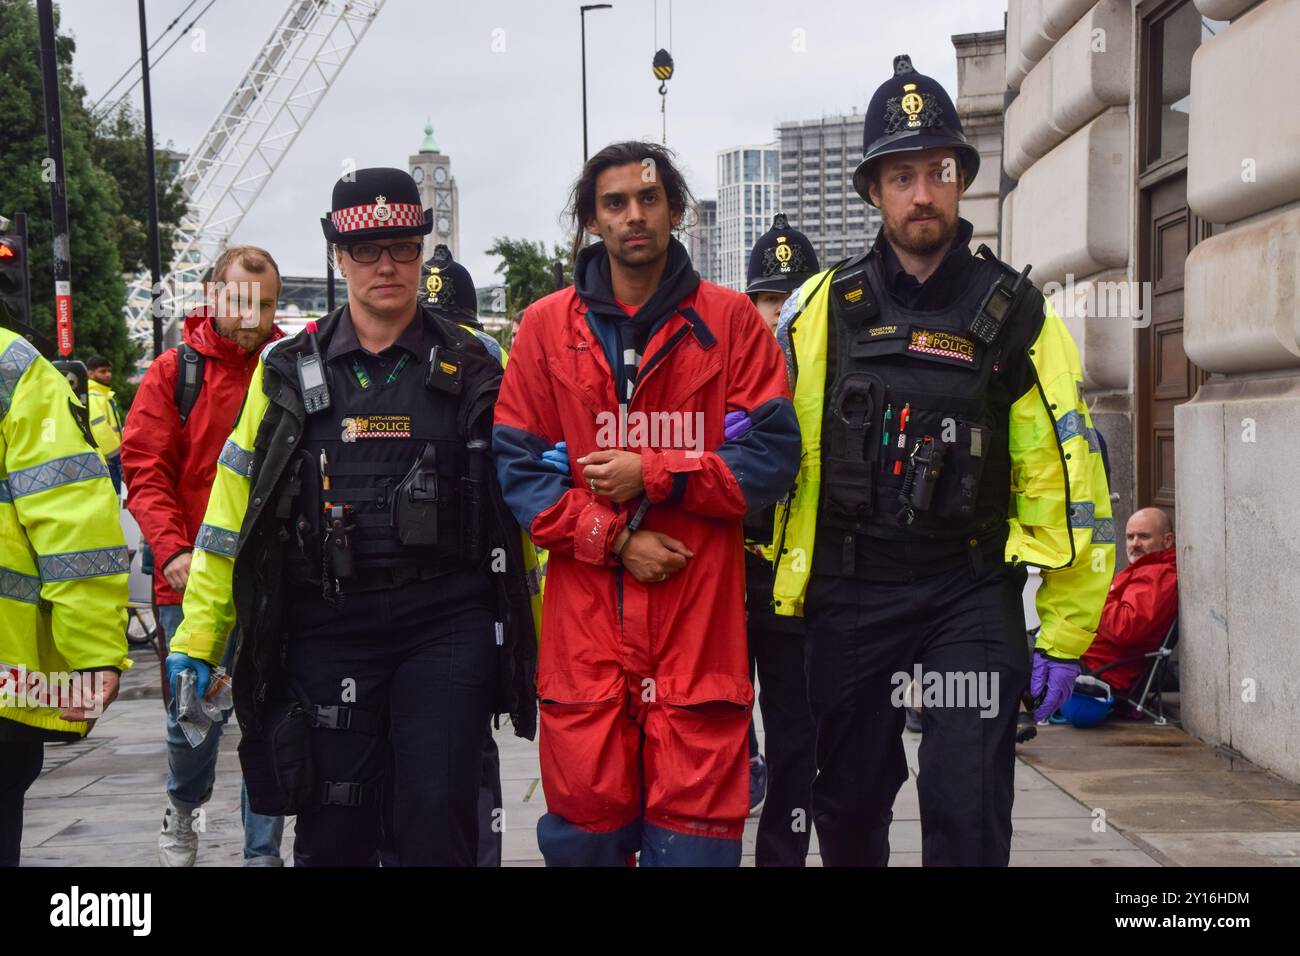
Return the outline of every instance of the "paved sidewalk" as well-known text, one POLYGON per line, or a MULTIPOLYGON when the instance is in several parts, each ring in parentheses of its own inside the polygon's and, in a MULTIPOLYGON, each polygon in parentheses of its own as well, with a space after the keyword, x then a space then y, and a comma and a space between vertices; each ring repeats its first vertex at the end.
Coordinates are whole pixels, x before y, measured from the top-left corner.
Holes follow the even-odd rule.
POLYGON ((1025 762, 1047 780, 1069 792, 1089 808, 1102 811, 1109 827, 1117 829, 1164 866, 1300 866, 1300 787, 1266 771, 1237 754, 1205 744, 1173 725, 1158 727, 1148 722, 1111 721, 1096 729, 1080 730, 1066 726, 1041 727, 1039 738, 1020 749, 1025 762))
MULTIPOLYGON (((156 696, 158 665, 144 653, 133 652, 137 665, 124 680, 124 698, 113 706, 88 740, 72 745, 48 745, 45 771, 28 794, 22 864, 33 866, 157 866, 156 840, 165 802, 166 763, 161 702, 156 696)), ((1157 866, 1158 854, 1128 839, 1117 828, 1125 812, 1116 810, 1105 832, 1094 832, 1093 803, 1080 803, 1044 774, 1022 761, 1017 761, 1012 866, 1157 866)), ((505 811, 504 864, 535 867, 542 864, 535 837, 535 824, 546 808, 540 784, 536 745, 512 736, 507 725, 499 731, 505 811)), ((209 805, 199 856, 201 866, 235 866, 242 858, 242 833, 239 816, 239 768, 235 749, 238 730, 232 725, 223 741, 214 796, 209 805)), ((920 831, 915 781, 918 735, 904 734, 912 775, 896 801, 891 865, 920 866, 920 831)), ((744 863, 752 866, 756 817, 745 826, 744 863)), ((291 859, 292 821, 286 826, 285 857, 291 859)), ((820 865, 814 832, 810 865, 820 865)), ((1035 746, 1036 759, 1043 762, 1044 747, 1035 746)))

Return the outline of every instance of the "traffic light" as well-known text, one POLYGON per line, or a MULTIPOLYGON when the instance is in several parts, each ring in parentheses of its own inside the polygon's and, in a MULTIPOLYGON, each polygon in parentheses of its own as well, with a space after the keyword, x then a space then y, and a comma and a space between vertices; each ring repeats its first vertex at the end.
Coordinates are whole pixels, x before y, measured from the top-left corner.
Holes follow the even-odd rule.
POLYGON ((13 330, 24 331, 31 328, 27 246, 25 237, 19 232, 0 232, 0 321, 5 321, 13 330))

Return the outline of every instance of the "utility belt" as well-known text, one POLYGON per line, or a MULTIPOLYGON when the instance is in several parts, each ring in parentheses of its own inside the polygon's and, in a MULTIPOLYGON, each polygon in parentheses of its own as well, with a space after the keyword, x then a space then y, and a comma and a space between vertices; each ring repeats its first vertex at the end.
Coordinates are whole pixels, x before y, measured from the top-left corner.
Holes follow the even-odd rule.
POLYGON ((1000 526, 980 532, 959 540, 909 542, 876 538, 818 525, 812 572, 816 576, 840 577, 868 581, 903 582, 915 581, 968 568, 977 579, 990 570, 1005 565, 1005 546, 1008 532, 1004 521, 1000 526))
MULTIPOLYGON (((364 567, 347 579, 337 579, 334 593, 341 596, 397 589, 421 582, 425 582, 466 570, 465 562, 459 555, 451 556, 436 556, 419 563, 409 563, 391 567, 364 567)), ((315 576, 305 561, 288 561, 288 584, 287 601, 292 604, 297 601, 310 602, 320 601, 322 581, 319 567, 315 569, 315 576)))

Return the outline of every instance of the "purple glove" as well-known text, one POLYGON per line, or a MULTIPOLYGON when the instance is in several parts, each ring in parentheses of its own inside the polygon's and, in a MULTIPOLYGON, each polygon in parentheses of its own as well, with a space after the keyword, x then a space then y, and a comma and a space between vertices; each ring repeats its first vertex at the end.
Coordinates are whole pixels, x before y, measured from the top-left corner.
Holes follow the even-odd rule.
POLYGON ((1079 661, 1066 661, 1054 659, 1039 651, 1035 651, 1033 661, 1030 685, 1030 693, 1035 699, 1039 699, 1041 694, 1042 703, 1035 709, 1034 717, 1037 722, 1045 721, 1064 703, 1068 700, 1073 692, 1074 683, 1080 672, 1079 661))
POLYGON ((724 418, 724 438, 727 442, 741 437, 748 431, 752 423, 747 413, 743 411, 734 411, 726 414, 724 418))

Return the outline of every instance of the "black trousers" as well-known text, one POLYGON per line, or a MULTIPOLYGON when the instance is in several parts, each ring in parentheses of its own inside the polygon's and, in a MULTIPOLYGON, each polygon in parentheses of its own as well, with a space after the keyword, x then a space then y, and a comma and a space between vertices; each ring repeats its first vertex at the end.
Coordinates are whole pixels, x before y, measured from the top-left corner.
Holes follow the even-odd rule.
MULTIPOLYGON (((476 866, 485 868, 500 867, 502 860, 503 830, 499 821, 503 806, 499 751, 489 724, 482 756, 482 774, 478 796, 478 819, 479 835, 476 866)), ((400 866, 400 855, 396 835, 393 810, 394 796, 391 786, 386 788, 382 812, 383 842, 381 850, 381 862, 384 867, 400 866)), ((392 755, 390 750, 388 781, 394 780, 392 755)))
POLYGON ((748 624, 749 649, 758 675, 758 701, 765 729, 765 756, 768 772, 768 790, 756 833, 756 866, 804 867, 811 835, 812 782, 815 775, 815 727, 809 707, 805 666, 805 640, 801 625, 791 626, 791 619, 778 620, 769 612, 750 613, 748 624))
POLYGON ((501 815, 504 811, 503 794, 500 772, 500 757, 497 745, 489 726, 481 758, 481 777, 478 794, 478 816, 479 834, 477 850, 477 867, 498 867, 502 865, 504 821, 501 815))
POLYGON ((818 729, 813 807, 821 854, 825 865, 885 866, 889 857, 888 835, 894 800, 908 773, 901 736, 904 725, 903 693, 921 665, 923 726, 918 781, 924 865, 1007 865, 1010 854, 1016 715, 1029 670, 1021 596, 1026 572, 992 560, 979 569, 969 566, 908 581, 870 581, 813 574, 805 600, 810 701, 818 729))
POLYGON ((383 835, 382 806, 387 791, 392 801, 392 842, 399 865, 475 865, 479 853, 478 806, 484 744, 495 684, 498 653, 495 635, 492 586, 485 576, 452 574, 400 588, 346 596, 338 611, 318 600, 297 602, 288 614, 287 676, 314 705, 342 704, 375 713, 388 725, 386 733, 322 729, 312 732, 317 769, 320 780, 363 785, 361 806, 323 805, 297 816, 294 853, 296 866, 378 866, 383 835))
POLYGON ((23 824, 24 795, 38 777, 43 766, 44 744, 40 739, 0 741, 0 867, 16 867, 19 863, 23 824))

